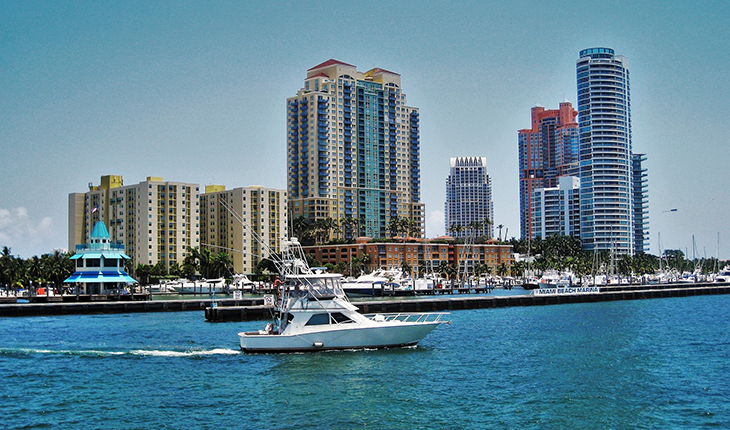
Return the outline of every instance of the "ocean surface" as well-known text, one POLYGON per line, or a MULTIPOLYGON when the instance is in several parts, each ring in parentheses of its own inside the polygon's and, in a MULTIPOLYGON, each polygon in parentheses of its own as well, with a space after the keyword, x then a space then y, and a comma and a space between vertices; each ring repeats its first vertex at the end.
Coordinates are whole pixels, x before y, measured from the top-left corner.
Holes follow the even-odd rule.
POLYGON ((0 428, 135 429, 362 429, 730 429, 730 295, 456 311, 451 313, 452 324, 439 326, 415 348, 297 354, 247 355, 239 352, 237 332, 263 327, 264 322, 207 323, 202 312, 12 318, 0 318, 0 428))

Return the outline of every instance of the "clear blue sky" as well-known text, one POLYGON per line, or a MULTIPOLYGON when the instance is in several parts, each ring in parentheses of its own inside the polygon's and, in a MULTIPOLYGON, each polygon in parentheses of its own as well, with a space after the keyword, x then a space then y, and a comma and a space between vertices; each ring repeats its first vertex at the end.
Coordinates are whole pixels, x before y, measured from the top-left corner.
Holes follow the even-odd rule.
POLYGON ((609 46, 630 60, 634 152, 648 154, 651 251, 658 254, 658 232, 663 247, 691 251, 694 234, 699 256, 717 256, 719 233, 720 258, 730 259, 730 78, 730 2, 682 1, 445 2, 237 1, 0 1, 0 245, 25 258, 67 246, 68 193, 84 191, 104 174, 124 175, 125 184, 135 184, 150 176, 205 185, 286 187, 285 99, 301 89, 307 69, 331 58, 357 65, 360 70, 380 67, 400 73, 408 104, 421 110, 422 189, 428 215, 427 236, 443 234, 443 207, 450 156, 485 156, 492 179, 496 224, 505 224, 509 236, 519 236, 517 130, 530 127, 530 109, 536 104, 555 109, 562 100, 576 101, 575 62, 581 48, 609 46))

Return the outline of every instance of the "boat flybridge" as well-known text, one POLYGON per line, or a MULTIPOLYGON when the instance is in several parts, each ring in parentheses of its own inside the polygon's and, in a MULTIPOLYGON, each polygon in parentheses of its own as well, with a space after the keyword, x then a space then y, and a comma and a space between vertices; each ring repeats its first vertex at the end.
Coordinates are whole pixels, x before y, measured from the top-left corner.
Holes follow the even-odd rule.
POLYGON ((266 325, 265 329, 256 331, 239 333, 240 346, 243 351, 252 353, 281 352, 295 352, 414 346, 438 325, 451 322, 442 319, 447 313, 421 313, 381 314, 365 315, 358 312, 357 307, 350 303, 342 287, 340 274, 326 273, 323 269, 309 268, 300 245, 296 238, 282 241, 282 259, 276 262, 282 279, 274 309, 274 321, 266 325))

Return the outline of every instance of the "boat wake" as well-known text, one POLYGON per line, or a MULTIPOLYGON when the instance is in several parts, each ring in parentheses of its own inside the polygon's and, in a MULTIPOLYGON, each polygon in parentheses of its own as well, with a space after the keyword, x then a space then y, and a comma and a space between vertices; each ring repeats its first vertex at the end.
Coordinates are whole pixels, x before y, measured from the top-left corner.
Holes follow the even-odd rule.
POLYGON ((23 356, 46 355, 68 356, 95 357, 101 358, 106 357, 131 356, 173 357, 196 357, 226 355, 237 355, 242 352, 239 350, 220 348, 216 348, 209 350, 186 350, 182 351, 168 350, 145 350, 115 351, 91 350, 58 350, 23 348, 0 348, 0 356, 23 356))
POLYGON ((209 350, 200 350, 178 351, 150 350, 136 350, 130 351, 129 355, 167 357, 194 357, 203 356, 226 355, 237 355, 242 352, 238 350, 219 348, 209 350))

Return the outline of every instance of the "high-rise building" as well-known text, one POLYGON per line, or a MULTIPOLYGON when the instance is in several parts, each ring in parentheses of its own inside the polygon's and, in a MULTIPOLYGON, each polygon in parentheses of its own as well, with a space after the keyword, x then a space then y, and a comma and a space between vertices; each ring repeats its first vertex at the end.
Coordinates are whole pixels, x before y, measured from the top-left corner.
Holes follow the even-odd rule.
POLYGON ((124 245, 127 254, 131 257, 133 264, 155 265, 160 262, 168 269, 172 263, 182 264, 188 247, 199 247, 199 188, 197 184, 165 181, 160 177, 148 177, 146 181, 130 186, 124 186, 122 176, 108 175, 101 177, 100 185, 89 184, 89 191, 85 193, 70 193, 69 198, 69 249, 74 249, 77 244, 90 243, 92 230, 97 221, 103 221, 108 227, 111 243, 124 245))
POLYGON ((288 237, 287 218, 287 191, 254 186, 237 188, 227 191, 223 185, 210 185, 205 187, 205 193, 200 195, 200 240, 202 249, 209 249, 212 253, 225 252, 230 255, 235 273, 251 274, 261 258, 270 257, 272 253, 281 253, 279 238, 288 237))
POLYGON ((493 238, 493 204, 491 190, 491 180, 487 172, 486 157, 459 157, 450 159, 450 173, 446 180, 445 227, 453 237, 465 237, 471 234, 493 238))
POLYGON ((539 106, 531 108, 531 128, 518 130, 519 150, 520 218, 521 238, 534 237, 531 200, 534 190, 540 188, 553 188, 558 186, 558 177, 578 174, 578 125, 575 121, 577 112, 568 101, 560 103, 559 109, 548 110, 539 106))
POLYGON ((632 186, 633 192, 634 228, 635 252, 649 252, 649 232, 648 203, 648 190, 647 170, 642 163, 647 159, 645 154, 632 154, 633 172, 632 186))
POLYGON ((574 236, 580 238, 580 179, 573 176, 560 176, 558 180, 558 187, 540 188, 534 190, 532 198, 532 238, 540 237, 544 238, 555 235, 574 236))
POLYGON ((614 54, 614 50, 609 48, 591 48, 582 50, 577 61, 577 77, 579 128, 581 194, 581 239, 583 248, 589 250, 610 250, 620 254, 633 254, 635 250, 635 231, 633 171, 630 108, 629 73, 628 62, 625 57, 614 54))
POLYGON ((424 229, 424 206, 421 202, 420 165, 419 113, 417 108, 407 106, 399 74, 378 67, 362 73, 355 66, 331 59, 308 70, 304 85, 295 96, 287 99, 287 144, 288 178, 287 185, 290 209, 293 217, 303 217, 311 221, 328 218, 356 222, 357 230, 345 228, 338 234, 350 238, 361 235, 378 238, 387 236, 389 222, 396 217, 411 220, 424 229))

